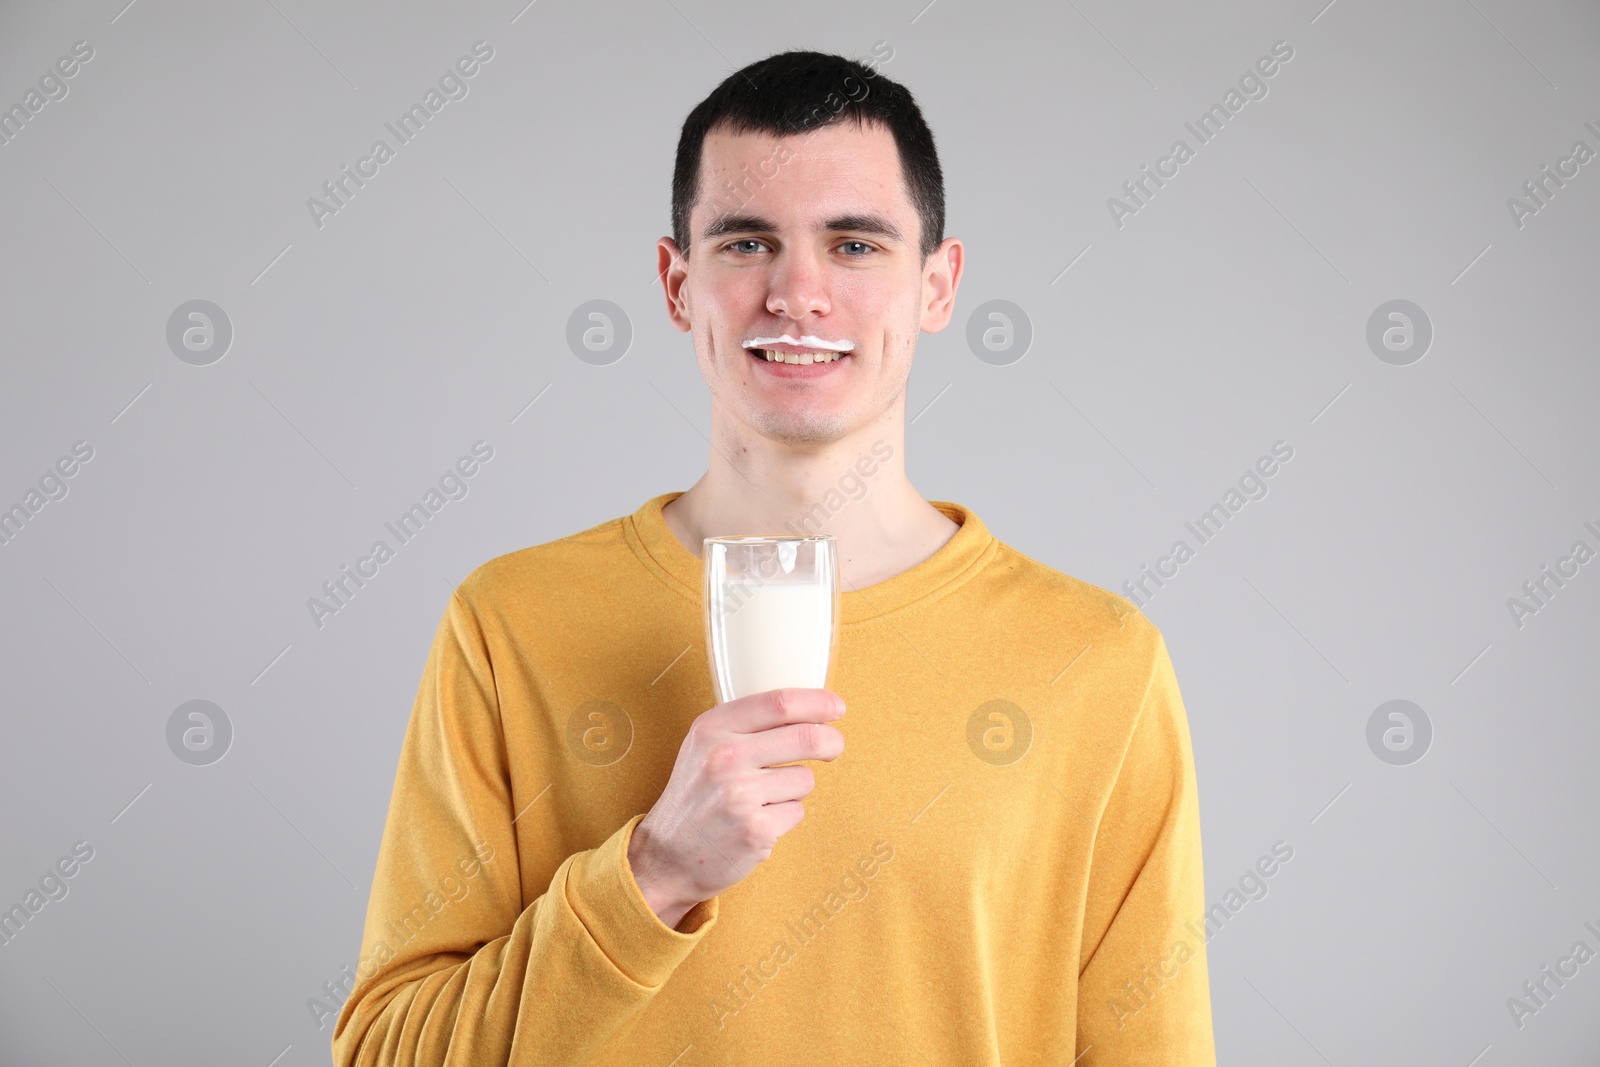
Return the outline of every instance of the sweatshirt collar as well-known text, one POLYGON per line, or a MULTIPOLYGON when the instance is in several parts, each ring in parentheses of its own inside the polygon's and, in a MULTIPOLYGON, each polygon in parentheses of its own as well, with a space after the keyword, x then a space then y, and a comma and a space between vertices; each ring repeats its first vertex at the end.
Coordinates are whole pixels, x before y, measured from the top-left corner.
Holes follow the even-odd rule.
MULTIPOLYGON (((930 558, 887 580, 859 589, 841 588, 841 630, 871 623, 918 605, 943 598, 975 575, 996 553, 1000 545, 974 511, 956 502, 928 501, 960 527, 930 558)), ((667 524, 662 509, 684 491, 673 491, 649 499, 622 522, 625 539, 641 561, 657 578, 699 606, 702 600, 703 560, 682 544, 667 524)))

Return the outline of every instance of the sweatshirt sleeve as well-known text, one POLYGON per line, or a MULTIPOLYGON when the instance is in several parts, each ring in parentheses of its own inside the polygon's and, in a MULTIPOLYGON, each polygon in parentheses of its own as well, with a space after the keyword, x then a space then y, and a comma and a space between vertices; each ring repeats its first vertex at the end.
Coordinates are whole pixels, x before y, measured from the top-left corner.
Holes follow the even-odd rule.
POLYGON ((1216 1067, 1204 935, 1204 891, 1197 782, 1186 715, 1164 639, 1158 635, 1152 669, 1119 773, 1100 821, 1092 858, 1078 990, 1078 1047, 1084 1067, 1216 1067))
POLYGON ((368 904, 355 985, 339 1013, 331 1039, 335 1067, 420 1067, 424 1065, 577 1065, 631 1023, 715 922, 718 898, 698 903, 673 930, 646 903, 627 861, 628 842, 643 814, 635 815, 595 847, 568 855, 553 871, 531 872, 519 867, 509 769, 493 672, 479 619, 458 590, 453 594, 432 644, 403 742, 368 904), (524 906, 524 881, 531 873, 540 880, 526 891, 533 899, 524 906))

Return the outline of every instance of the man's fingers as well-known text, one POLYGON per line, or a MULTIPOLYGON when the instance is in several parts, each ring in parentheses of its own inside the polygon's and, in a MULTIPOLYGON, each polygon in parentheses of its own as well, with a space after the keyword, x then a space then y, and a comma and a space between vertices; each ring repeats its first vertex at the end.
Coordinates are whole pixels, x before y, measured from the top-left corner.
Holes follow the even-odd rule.
POLYGON ((831 725, 808 722, 802 722, 776 727, 748 738, 748 749, 754 767, 770 768, 800 760, 816 759, 830 761, 838 757, 844 751, 844 739, 842 733, 831 725))
POLYGON ((811 793, 815 786, 815 779, 810 769, 802 765, 768 769, 764 770, 757 776, 754 794, 764 806, 770 806, 803 799, 811 793))
POLYGON ((785 725, 799 723, 824 723, 836 720, 841 714, 842 700, 829 690, 806 688, 781 688, 736 699, 720 706, 717 710, 724 712, 722 725, 735 733, 756 733, 785 725))

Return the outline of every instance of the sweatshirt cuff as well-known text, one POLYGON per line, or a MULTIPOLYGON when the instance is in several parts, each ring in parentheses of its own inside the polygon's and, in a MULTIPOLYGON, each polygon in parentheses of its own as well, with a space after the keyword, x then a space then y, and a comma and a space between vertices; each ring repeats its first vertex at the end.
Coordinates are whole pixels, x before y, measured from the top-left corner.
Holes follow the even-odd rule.
POLYGON ((718 896, 697 903, 685 914, 676 930, 667 926, 649 906, 635 880, 627 858, 632 832, 645 815, 637 814, 597 848, 576 856, 567 882, 567 902, 598 947, 619 970, 636 983, 652 989, 661 985, 696 945, 718 915, 718 896))

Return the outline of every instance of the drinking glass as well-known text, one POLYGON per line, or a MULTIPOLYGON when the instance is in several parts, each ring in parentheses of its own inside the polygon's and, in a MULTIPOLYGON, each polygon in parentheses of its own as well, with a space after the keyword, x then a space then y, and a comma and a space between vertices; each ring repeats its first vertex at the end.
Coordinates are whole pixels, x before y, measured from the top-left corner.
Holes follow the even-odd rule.
POLYGON ((840 593, 836 542, 832 536, 744 536, 703 539, 703 598, 708 655, 717 703, 783 687, 829 688, 836 656, 839 629, 840 593))

